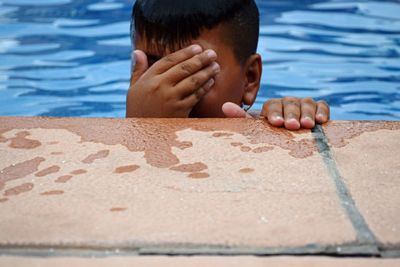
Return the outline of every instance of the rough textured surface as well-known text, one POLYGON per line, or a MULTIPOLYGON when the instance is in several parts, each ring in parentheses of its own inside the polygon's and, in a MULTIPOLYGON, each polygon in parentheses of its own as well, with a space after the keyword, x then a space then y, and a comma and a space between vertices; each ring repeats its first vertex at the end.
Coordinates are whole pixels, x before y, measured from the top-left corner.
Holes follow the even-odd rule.
POLYGON ((177 258, 192 266, 208 264, 215 265, 234 263, 239 265, 306 266, 323 263, 317 266, 371 266, 375 264, 393 266, 398 260, 269 257, 265 258, 245 257, 222 257, 180 258, 131 256, 152 254, 163 255, 310 255, 315 254, 338 255, 400 257, 400 179, 400 167, 398 157, 400 153, 400 122, 333 122, 310 131, 291 132, 271 127, 262 120, 243 119, 65 119, 0 117, 0 256, 0 264, 24 265, 30 258, 14 258, 10 256, 37 256, 34 261, 42 265, 57 263, 69 265, 90 263, 96 265, 150 264, 175 265, 177 258), (73 258, 81 256, 112 257, 103 259, 73 258), (117 251, 124 251, 126 258, 118 258, 117 251), (51 256, 46 261, 42 256, 51 256))
POLYGON ((99 267, 106 266, 135 266, 158 267, 173 267, 177 266, 198 267, 210 266, 227 267, 266 267, 312 267, 316 266, 321 267, 373 267, 377 266, 384 267, 395 267, 400 265, 400 259, 385 259, 363 258, 349 258, 309 257, 274 257, 266 258, 245 256, 233 257, 167 257, 163 256, 151 257, 121 257, 99 258, 90 259, 86 258, 49 258, 51 259, 4 257, 0 257, 0 266, 27 267, 35 266, 48 267, 93 266, 99 267))
POLYGON ((400 247, 400 123, 394 122, 332 122, 325 126, 324 128, 336 160, 338 169, 342 176, 357 207, 380 243, 385 247, 400 247))
MULTIPOLYGON (((179 120, 158 120, 154 123, 150 120, 129 120, 132 130, 119 132, 110 126, 112 134, 104 132, 103 120, 79 119, 19 119, 17 129, 14 120, 2 119, 2 136, 5 141, 0 144, 0 157, 5 159, 0 162, 0 170, 7 170, 28 161, 30 166, 17 169, 24 175, 12 180, 1 174, 5 192, 21 184, 32 183, 14 195, 3 194, 9 199, 0 205, 0 244, 99 247, 114 246, 147 246, 164 244, 183 248, 185 244, 203 246, 238 247, 298 247, 310 245, 341 245, 357 241, 355 233, 340 205, 333 183, 327 174, 310 132, 291 133, 283 130, 272 129, 262 121, 246 120, 192 120, 185 124, 179 120), (10 147, 10 140, 23 131, 31 139, 41 143, 38 147, 10 147), (260 152, 250 152, 266 145, 272 148, 260 152), (29 163, 35 159, 38 171, 29 163), (280 135, 287 143, 278 142, 280 135), (100 136, 101 132, 113 140, 100 136), (150 157, 147 150, 153 150, 150 157)), ((115 121, 120 128, 126 127, 120 120, 115 121)))

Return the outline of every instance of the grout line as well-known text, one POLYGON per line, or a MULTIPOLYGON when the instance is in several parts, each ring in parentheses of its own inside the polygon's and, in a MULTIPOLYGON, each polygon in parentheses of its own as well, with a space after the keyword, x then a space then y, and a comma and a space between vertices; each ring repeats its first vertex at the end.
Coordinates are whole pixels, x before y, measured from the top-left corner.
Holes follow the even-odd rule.
POLYGON ((99 258, 103 257, 120 256, 154 256, 158 255, 169 256, 259 256, 266 257, 287 255, 288 256, 320 256, 343 257, 364 257, 366 258, 379 256, 379 252, 374 248, 376 247, 348 243, 339 247, 333 246, 308 245, 299 247, 231 247, 183 244, 179 245, 168 244, 150 245, 144 245, 108 247, 61 247, 44 245, 36 246, 31 245, 19 246, 0 246, 0 256, 41 257, 87 257, 91 258, 95 257, 99 258))
POLYGON ((339 171, 336 164, 336 161, 329 146, 327 138, 323 130, 322 126, 318 125, 312 130, 313 135, 315 139, 320 153, 327 168, 329 176, 333 179, 342 206, 346 212, 357 234, 357 239, 359 243, 365 244, 372 245, 378 248, 378 243, 376 238, 373 233, 370 229, 364 218, 360 212, 357 208, 353 199, 352 198, 350 193, 345 184, 344 180, 339 171))

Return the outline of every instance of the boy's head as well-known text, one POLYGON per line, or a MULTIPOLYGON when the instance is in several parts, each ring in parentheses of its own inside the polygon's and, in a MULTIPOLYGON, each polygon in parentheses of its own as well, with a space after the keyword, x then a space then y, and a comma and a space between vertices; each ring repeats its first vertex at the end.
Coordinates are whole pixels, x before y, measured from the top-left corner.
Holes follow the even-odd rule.
POLYGON ((218 55, 217 63, 221 66, 221 71, 215 79, 215 84, 211 90, 193 109, 191 116, 196 117, 223 117, 221 106, 226 102, 233 102, 239 105, 253 105, 260 85, 261 69, 261 57, 256 53, 259 33, 259 15, 257 6, 253 0, 137 0, 133 8, 132 14, 131 37, 136 48, 146 52, 150 64, 167 55, 191 44, 199 44, 204 50, 213 49, 218 55))

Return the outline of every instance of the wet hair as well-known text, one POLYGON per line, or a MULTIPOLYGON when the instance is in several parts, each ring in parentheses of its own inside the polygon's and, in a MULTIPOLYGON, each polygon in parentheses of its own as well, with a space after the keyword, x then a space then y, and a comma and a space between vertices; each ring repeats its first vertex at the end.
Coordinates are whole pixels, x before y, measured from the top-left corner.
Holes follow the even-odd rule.
POLYGON ((149 45, 156 44, 158 50, 163 50, 167 49, 174 51, 188 45, 194 39, 198 38, 204 30, 210 30, 221 24, 223 27, 223 40, 225 44, 233 48, 234 55, 242 65, 250 56, 256 52, 259 33, 259 12, 256 3, 252 0, 137 0, 134 5, 132 11, 131 34, 133 44, 136 36, 140 36, 149 45))

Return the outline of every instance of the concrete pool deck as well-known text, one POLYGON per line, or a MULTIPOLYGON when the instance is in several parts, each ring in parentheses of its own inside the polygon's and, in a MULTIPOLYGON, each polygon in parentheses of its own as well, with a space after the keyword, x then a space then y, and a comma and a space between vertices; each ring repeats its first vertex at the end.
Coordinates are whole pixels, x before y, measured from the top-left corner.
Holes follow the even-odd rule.
POLYGON ((60 265, 126 265, 175 266, 220 265, 260 266, 268 264, 275 266, 311 266, 372 266, 379 264, 386 266, 400 266, 400 122, 366 121, 334 121, 314 129, 292 132, 271 127, 262 120, 241 119, 118 119, 0 117, 0 256, 0 266, 27 266, 33 262, 43 266, 60 265), (175 254, 182 257, 167 257, 175 254))

